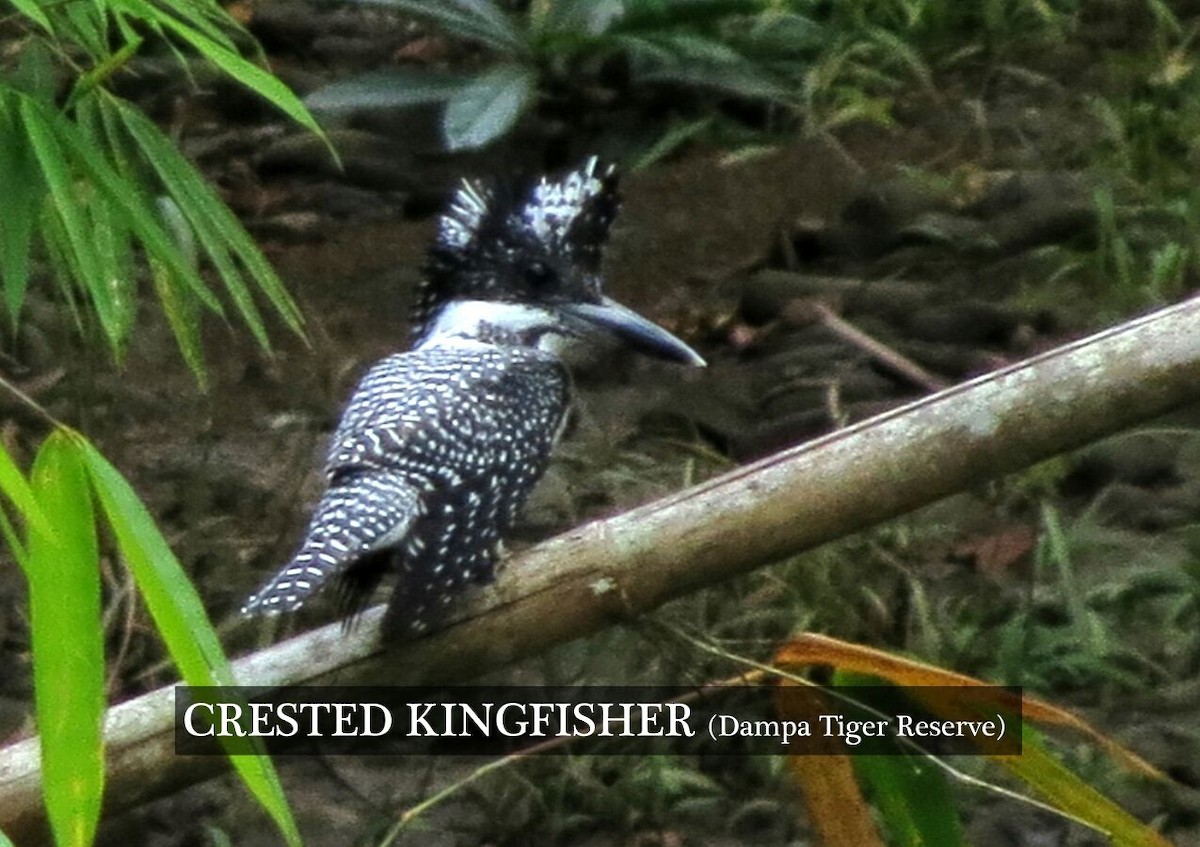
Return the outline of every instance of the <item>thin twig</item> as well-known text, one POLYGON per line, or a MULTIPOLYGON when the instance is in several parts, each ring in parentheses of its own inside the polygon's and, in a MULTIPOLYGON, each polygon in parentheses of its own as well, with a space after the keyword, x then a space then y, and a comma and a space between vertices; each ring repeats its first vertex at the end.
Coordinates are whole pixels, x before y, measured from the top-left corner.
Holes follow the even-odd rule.
POLYGON ((790 322, 807 323, 814 319, 833 333, 840 339, 864 352, 884 367, 917 386, 931 392, 943 390, 951 383, 933 374, 909 358, 864 332, 836 314, 828 305, 814 300, 805 299, 794 302, 784 309, 784 319, 790 322))
POLYGON ((51 426, 58 429, 68 428, 39 403, 15 384, 4 377, 0 375, 0 387, 8 392, 51 426))
MULTIPOLYGON (((468 785, 485 775, 527 758, 571 745, 583 736, 563 735, 527 747, 480 766, 465 777, 450 784, 405 811, 390 829, 377 847, 389 847, 402 830, 415 819, 468 785)), ((714 691, 729 687, 763 684, 767 674, 756 670, 713 682, 706 683, 687 693, 664 701, 664 703, 689 703, 714 691)))
MULTIPOLYGON (((1005 797, 1077 824, 1107 837, 1111 837, 1111 833, 1093 823, 1047 803, 963 772, 908 739, 895 736, 893 740, 947 773, 953 778, 963 783, 995 792, 1005 797)), ((780 678, 806 687, 822 689, 826 693, 886 720, 885 714, 844 694, 782 669, 735 653, 687 633, 675 626, 663 623, 662 628, 701 650, 757 670, 763 674, 780 678)))
MULTIPOLYGON (((1192 299, 1078 340, 759 461, 662 500, 574 530, 522 553, 495 587, 478 593, 447 629, 415 642, 386 643, 379 634, 383 606, 368 610, 359 629, 346 634, 338 623, 319 628, 236 661, 234 678, 262 687, 372 680, 417 685, 458 683, 627 619, 629 607, 641 613, 676 598, 873 525, 972 486, 1157 417, 1200 397, 1200 299, 1192 299)), ((175 756, 173 687, 167 686, 111 708, 106 718, 108 810, 111 815, 217 773, 229 764, 220 758, 175 756)), ((31 738, 0 750, 0 827, 16 843, 26 843, 46 831, 38 740, 31 738)))

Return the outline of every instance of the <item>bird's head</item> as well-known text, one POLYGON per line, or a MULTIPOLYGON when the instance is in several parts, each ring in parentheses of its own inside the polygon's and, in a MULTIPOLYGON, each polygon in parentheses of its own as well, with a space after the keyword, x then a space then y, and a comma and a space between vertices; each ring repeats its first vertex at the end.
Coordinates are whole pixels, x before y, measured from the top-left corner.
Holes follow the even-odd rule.
POLYGON ((412 314, 414 340, 417 345, 445 337, 501 337, 525 344, 559 350, 591 335, 607 333, 643 353, 699 366, 704 360, 682 341, 641 316, 603 295, 602 253, 619 206, 616 168, 600 165, 594 156, 580 167, 559 176, 503 185, 464 181, 441 218, 412 314))

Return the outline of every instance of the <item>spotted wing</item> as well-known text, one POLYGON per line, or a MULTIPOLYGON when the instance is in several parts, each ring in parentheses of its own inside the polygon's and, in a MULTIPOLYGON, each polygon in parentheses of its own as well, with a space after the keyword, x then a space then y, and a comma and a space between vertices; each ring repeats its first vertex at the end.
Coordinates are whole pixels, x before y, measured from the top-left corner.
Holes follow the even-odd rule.
POLYGON ((392 599, 390 616, 404 631, 421 632, 467 583, 490 580, 496 547, 544 469, 567 406, 566 377, 555 360, 537 351, 505 349, 465 342, 426 348, 385 359, 370 370, 356 390, 331 443, 326 468, 330 488, 319 505, 305 541, 295 559, 247 605, 249 609, 295 608, 330 579, 339 578, 347 612, 360 608, 389 567, 398 566, 402 574, 392 599))

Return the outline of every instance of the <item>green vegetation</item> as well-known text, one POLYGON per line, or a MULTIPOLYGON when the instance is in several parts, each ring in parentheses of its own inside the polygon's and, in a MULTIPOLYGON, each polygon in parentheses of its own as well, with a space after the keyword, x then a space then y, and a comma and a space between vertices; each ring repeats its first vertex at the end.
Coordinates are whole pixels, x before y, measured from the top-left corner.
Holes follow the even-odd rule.
POLYGON ((426 22, 461 48, 452 70, 410 65, 335 82, 308 96, 308 105, 330 115, 443 103, 442 130, 447 150, 483 147, 513 132, 526 119, 565 124, 593 134, 592 146, 645 166, 700 138, 751 149, 795 131, 820 134, 863 121, 895 127, 906 110, 952 111, 962 92, 943 90, 945 83, 991 86, 1007 78, 1032 87, 1054 86, 1065 69, 1047 63, 1062 50, 1088 44, 1097 23, 1109 15, 1125 21, 1138 50, 1097 45, 1108 71, 1085 92, 1086 112, 1079 120, 1094 122, 1087 146, 1064 150, 1040 167, 1084 170, 1096 182, 1097 243, 1053 245, 1039 252, 1046 261, 1030 277, 1104 291, 1098 302, 1093 289, 1085 297, 1104 318, 1181 294, 1196 276, 1200 206, 1193 179, 1200 126, 1200 86, 1190 51, 1195 33, 1161 0, 1124 5, 1094 0, 1004 0, 969 5, 942 0, 854 0, 829 4, 812 0, 640 0, 598 3, 552 0, 513 5, 490 0, 354 0, 395 10, 426 22))
POLYGON ((333 84, 309 96, 307 103, 315 109, 333 112, 407 106, 422 102, 445 103, 442 129, 448 150, 480 147, 511 131, 525 113, 534 110, 566 115, 604 108, 603 103, 623 98, 645 99, 655 91, 700 89, 720 95, 787 106, 796 104, 798 84, 821 35, 810 19, 779 4, 733 0, 717 2, 587 2, 583 0, 532 3, 522 15, 509 14, 499 3, 462 0, 428 4, 419 0, 361 0, 402 11, 428 21, 453 38, 482 47, 488 53, 479 72, 454 74, 395 70, 333 84))
POLYGON ((200 310, 223 315, 227 308, 201 273, 197 252, 210 262, 236 312, 264 348, 267 344, 266 328, 255 295, 263 296, 291 330, 300 332, 300 316, 274 272, 243 228, 163 132, 134 106, 111 91, 107 84, 138 54, 151 46, 170 49, 185 67, 207 61, 315 132, 320 130, 299 101, 281 83, 239 52, 245 36, 216 2, 187 3, 123 1, 88 4, 19 2, 9 24, 20 29, 0 76, 0 182, 4 187, 7 211, 0 223, 0 281, 10 329, 18 326, 26 291, 41 259, 47 263, 58 292, 82 329, 93 317, 113 353, 120 358, 134 325, 140 285, 135 247, 146 254, 154 287, 185 358, 200 380, 205 374, 199 338, 200 310))
MULTIPOLYGON (((752 4, 656 3, 655 33, 728 40, 728 28, 769 33, 773 15, 782 15, 798 34, 785 61, 729 38, 731 79, 769 80, 771 88, 716 87, 679 71, 670 81, 690 108, 631 157, 648 162, 701 138, 750 147, 797 129, 829 135, 864 120, 895 127, 922 108, 953 116, 967 90, 978 132, 925 168, 931 180, 1020 167, 1079 173, 1091 187, 1095 236, 1030 249, 1020 272, 1030 301, 1080 303, 1082 323, 1091 324, 1181 296, 1196 288, 1200 199, 1195 188, 1200 100, 1193 48, 1198 24, 1178 18, 1169 3, 1042 2, 1034 0, 966 4, 940 0, 836 3, 784 2, 752 4), (1021 90, 1079 98, 1081 133, 1042 147, 1023 138, 1039 158, 1000 158, 986 120, 990 90, 1006 82, 1021 90), (768 105, 730 134, 731 105, 768 105), (1126 22, 1119 39, 1099 30, 1106 14, 1126 22), (1076 80, 1082 66, 1104 70, 1076 80)), ((956 670, 1073 700, 1117 702, 1138 692, 1186 681, 1197 673, 1197 584, 1194 527, 1175 527, 1151 546, 1144 535, 1111 525, 1099 500, 1078 511, 1062 491, 1073 462, 1063 458, 1050 473, 1002 486, 987 499, 993 514, 1027 524, 1034 540, 1026 558, 1029 576, 1000 576, 978 596, 933 578, 960 529, 952 509, 933 509, 671 609, 668 619, 730 648, 762 659, 792 629, 814 629, 918 654, 956 670)), ((507 41, 470 32, 459 8, 482 4, 397 4, 451 37, 479 45, 477 74, 441 78, 427 89, 420 71, 335 84, 309 100, 315 106, 339 110, 445 101, 443 129, 449 148, 477 147, 511 132, 521 118, 570 104, 576 115, 603 112, 607 100, 585 98, 613 83, 599 71, 615 61, 630 77, 649 68, 617 37, 627 23, 617 13, 578 38, 553 41, 547 34, 583 26, 566 15, 550 26, 555 10, 575 7, 547 1, 515 14, 489 9, 513 34, 507 41), (473 123, 476 135, 460 132, 474 86, 494 85, 488 103, 504 105, 473 123)), ((690 781, 677 773, 689 763, 671 758, 603 774, 605 763, 585 757, 561 769, 554 792, 537 775, 544 763, 528 763, 517 778, 492 777, 473 787, 468 803, 494 824, 485 835, 537 831, 561 837, 599 822, 632 832, 695 819, 741 836, 728 821, 750 808, 777 823, 789 813, 774 795, 782 768, 756 781, 749 766, 727 782, 701 766, 690 781), (635 782, 663 769, 661 784, 635 782)), ((1107 799, 1096 800, 1072 769, 1106 790, 1116 783, 1080 746, 1030 736, 1032 768, 1011 774, 1064 810, 1120 816, 1107 799)), ((907 818, 920 804, 882 795, 911 761, 860 768, 861 783, 876 790, 877 808, 896 843, 919 843, 904 832, 956 830, 956 820, 907 818)), ((611 678, 615 656, 666 672, 664 637, 597 638, 591 667, 611 678)), ((672 651, 673 669, 692 678, 718 678, 730 669, 672 651)), ((971 790, 937 772, 929 790, 962 799, 971 790)), ((613 99, 628 104, 660 83, 651 74, 613 99)), ((689 52, 671 57, 677 72, 696 57, 689 52)), ((961 834, 931 843, 962 843, 961 834)))
MULTIPOLYGON (((134 330, 142 279, 148 274, 185 360, 202 383, 206 374, 199 332, 202 311, 225 315, 227 300, 264 349, 269 343, 259 298, 294 332, 301 332, 300 314, 256 245, 195 169, 152 121, 107 86, 144 49, 169 49, 185 67, 208 62, 313 131, 320 131, 302 105, 279 81, 240 53, 247 37, 217 3, 126 0, 80 4, 13 1, 5 22, 9 36, 0 73, 0 178, 6 205, 0 220, 0 284, 8 331, 18 333, 29 287, 53 281, 53 293, 84 335, 101 337, 119 361, 134 330), (203 274, 197 254, 207 259, 225 292, 220 297, 203 274)), ((231 670, 197 593, 142 503, 116 469, 79 433, 56 421, 7 382, 2 386, 51 426, 28 475, 0 448, 0 529, 29 583, 30 636, 45 803, 57 845, 90 845, 98 824, 105 780, 102 723, 107 698, 101 599, 99 526, 105 524, 183 680, 192 684, 233 684, 231 670)), ((237 758, 234 766, 290 844, 299 844, 298 833, 271 763, 267 758, 237 758)))
MULTIPOLYGON (((1121 313, 1195 289, 1200 255, 1200 196, 1194 187, 1200 129, 1200 83, 1192 55, 1197 26, 1155 0, 1134 5, 1128 37, 1116 48, 1088 37, 1098 11, 1122 4, 1060 0, 846 0, 677 0, 486 2, 482 0, 368 0, 430 23, 462 49, 450 70, 411 69, 338 82, 310 96, 309 106, 332 112, 440 102, 448 149, 482 148, 538 118, 620 135, 644 119, 654 127, 625 146, 644 165, 699 140, 750 149, 800 131, 828 137, 863 121, 894 128, 918 107, 954 115, 964 89, 981 94, 967 105, 981 116, 988 88, 1001 79, 1052 89, 1077 69, 1053 65, 1057 47, 1082 44, 1105 57, 1082 94, 1088 142, 1069 141, 1035 164, 1086 173, 1094 186, 1095 238, 1036 249, 1031 299, 1064 297, 1058 286, 1076 288, 1097 314, 1121 313), (623 109, 635 119, 607 121, 623 109)), ((265 349, 271 316, 300 333, 300 314, 253 242, 161 130, 108 84, 148 48, 170 50, 186 68, 207 62, 260 94, 296 121, 316 129, 303 106, 244 54, 247 38, 215 3, 119 0, 89 4, 14 2, 7 24, 19 31, 0 71, 0 178, 7 204, 0 226, 0 280, 8 328, 17 332, 28 290, 45 282, 81 330, 120 358, 135 330, 142 280, 149 280, 191 370, 204 381, 201 316, 235 314, 265 349)), ((1154 550, 1139 535, 1107 525, 1101 503, 1085 504, 1080 515, 1059 496, 1065 471, 994 493, 988 508, 1032 527, 1028 581, 974 597, 932 578, 958 530, 954 516, 930 511, 673 607, 659 624, 594 639, 588 675, 614 677, 614 665, 705 679, 729 673, 729 666, 663 631, 702 632, 707 643, 763 661, 795 629, 813 629, 911 652, 954 669, 1063 696, 1086 693, 1107 701, 1200 673, 1200 549, 1195 526, 1171 527, 1154 550), (1099 580, 1083 578, 1090 565, 1111 560, 1125 562, 1099 580)), ((103 786, 100 722, 105 702, 99 573, 103 530, 128 566, 180 675, 193 684, 229 683, 229 666, 192 585, 132 489, 83 436, 53 420, 28 474, 0 449, 0 529, 28 578, 37 710, 44 754, 46 802, 59 844, 87 844, 94 834, 103 786)), ((745 839, 792 816, 796 800, 782 788, 783 761, 757 758, 732 772, 665 755, 619 762, 593 757, 524 764, 518 776, 481 778, 469 796, 493 838, 533 830, 557 841, 603 825, 635 831, 692 819, 745 839)), ((914 843, 934 831, 951 843, 962 838, 952 809, 923 819, 908 760, 864 763, 858 775, 898 843, 914 843)), ((293 845, 299 839, 269 762, 241 756, 234 765, 293 845)), ((916 167, 950 183, 946 170, 1002 169, 986 127, 940 159, 916 167)), ((1079 814, 1086 787, 1033 738, 1039 771, 1014 774, 1029 787, 1049 779, 1076 792, 1059 806, 1079 814)), ((592 483, 610 491, 644 482, 645 456, 618 456, 592 483)), ((965 791, 939 771, 919 773, 925 791, 958 797, 965 791)), ((688 444, 702 476, 717 469, 704 447, 688 444)), ((648 491, 678 487, 676 478, 649 481, 648 491)))

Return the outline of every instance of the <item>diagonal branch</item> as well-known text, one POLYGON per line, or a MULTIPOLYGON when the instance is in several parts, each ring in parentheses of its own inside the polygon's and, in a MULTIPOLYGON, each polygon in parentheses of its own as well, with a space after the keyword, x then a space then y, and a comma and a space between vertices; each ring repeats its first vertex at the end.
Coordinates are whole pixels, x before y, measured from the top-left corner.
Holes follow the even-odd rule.
MULTIPOLYGON (((1200 398, 1200 299, 1193 299, 1054 350, 797 447, 630 512, 581 527, 534 548, 504 569, 497 588, 485 592, 453 627, 420 641, 382 647, 377 637, 382 608, 369 611, 358 629, 346 635, 333 623, 237 661, 234 671, 244 684, 265 685, 340 683, 417 684, 459 681, 596 630, 680 596, 873 525, 979 483, 1028 466, 1200 398)), ((114 813, 215 774, 225 760, 173 755, 173 691, 167 687, 112 708, 108 717, 109 811, 114 813)), ((36 738, 0 750, 0 829, 18 840, 43 829, 36 738)))

